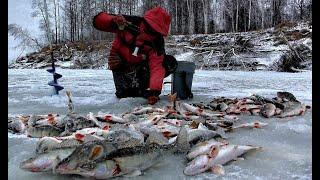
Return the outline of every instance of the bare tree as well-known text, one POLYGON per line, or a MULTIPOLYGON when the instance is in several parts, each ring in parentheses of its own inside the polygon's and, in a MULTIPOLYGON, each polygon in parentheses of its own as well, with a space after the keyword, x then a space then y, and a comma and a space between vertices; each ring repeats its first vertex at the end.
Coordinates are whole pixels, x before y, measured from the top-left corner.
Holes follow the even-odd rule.
POLYGON ((252 0, 249 0, 249 6, 248 19, 248 30, 250 30, 251 26, 251 12, 252 4, 252 0))
POLYGON ((15 48, 19 48, 24 49, 29 48, 39 50, 43 45, 43 44, 39 42, 37 38, 31 36, 30 32, 29 32, 25 29, 24 29, 20 26, 16 24, 9 24, 8 27, 8 33, 16 39, 20 41, 18 44, 19 45, 15 48))
POLYGON ((208 0, 202 0, 203 8, 204 25, 205 33, 206 35, 208 32, 208 10, 209 6, 208 8, 209 5, 208 0))

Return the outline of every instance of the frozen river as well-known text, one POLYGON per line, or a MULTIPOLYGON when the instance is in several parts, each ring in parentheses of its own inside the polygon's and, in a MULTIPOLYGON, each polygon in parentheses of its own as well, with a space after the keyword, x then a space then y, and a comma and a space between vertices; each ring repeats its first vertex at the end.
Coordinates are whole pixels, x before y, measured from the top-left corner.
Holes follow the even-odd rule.
MULTIPOLYGON (((312 175, 312 113, 310 110, 303 116, 285 119, 267 119, 255 116, 248 117, 240 116, 240 122, 249 122, 255 120, 270 123, 264 129, 241 130, 227 135, 229 142, 237 144, 249 144, 264 147, 263 151, 247 154, 244 161, 237 161, 225 166, 226 176, 217 176, 208 172, 197 176, 189 177, 183 175, 183 169, 186 163, 182 156, 173 155, 165 156, 162 162, 148 170, 143 175, 132 179, 207 179, 211 178, 226 179, 311 179, 312 175)), ((106 70, 68 70, 60 69, 56 71, 64 76, 58 82, 65 87, 60 96, 50 96, 51 87, 47 86, 47 82, 52 80, 52 75, 44 70, 10 70, 8 78, 8 105, 9 115, 24 114, 46 114, 50 112, 65 114, 67 109, 65 91, 71 89, 76 112, 83 114, 90 112, 96 113, 100 111, 118 114, 130 110, 135 107, 146 103, 146 99, 136 98, 117 99, 114 94, 115 90, 111 72, 106 70)), ((195 72, 192 90, 194 94, 194 101, 210 101, 210 98, 219 96, 232 97, 245 97, 254 93, 265 96, 274 97, 277 91, 290 91, 301 101, 310 105, 312 101, 312 72, 296 73, 260 72, 206 71, 199 70, 195 72)), ((50 174, 26 172, 18 168, 20 162, 28 157, 33 153, 36 139, 27 139, 24 135, 17 136, 8 133, 9 143, 8 173, 10 179, 61 179, 65 178, 74 179, 80 178, 73 176, 58 176, 50 174)), ((165 85, 161 97, 159 106, 167 104, 165 96, 171 91, 169 85, 165 85)), ((169 77, 164 81, 170 81, 169 77)))

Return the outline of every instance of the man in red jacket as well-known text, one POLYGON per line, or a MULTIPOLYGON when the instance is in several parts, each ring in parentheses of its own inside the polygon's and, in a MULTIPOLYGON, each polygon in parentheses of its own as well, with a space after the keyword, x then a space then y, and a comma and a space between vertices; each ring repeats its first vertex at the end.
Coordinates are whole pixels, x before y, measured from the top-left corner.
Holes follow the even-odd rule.
POLYGON ((101 12, 93 18, 93 26, 97 29, 103 31, 116 33, 108 59, 108 64, 109 68, 113 73, 116 89, 117 90, 116 94, 118 98, 127 97, 138 97, 138 96, 147 98, 149 104, 155 104, 159 99, 159 95, 161 94, 163 79, 175 70, 177 66, 177 62, 173 56, 165 55, 163 36, 167 36, 168 34, 171 18, 169 14, 165 10, 160 7, 156 7, 147 11, 143 17, 122 15, 109 14, 105 12, 101 12))

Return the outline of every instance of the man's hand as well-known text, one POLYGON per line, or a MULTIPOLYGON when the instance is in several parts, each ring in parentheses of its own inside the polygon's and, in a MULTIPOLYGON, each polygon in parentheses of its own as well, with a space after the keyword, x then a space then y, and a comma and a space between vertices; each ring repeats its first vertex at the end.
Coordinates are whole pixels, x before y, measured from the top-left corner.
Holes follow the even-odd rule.
POLYGON ((156 103, 158 103, 156 102, 160 99, 159 98, 158 96, 152 96, 148 97, 148 104, 153 105, 156 103))
POLYGON ((117 15, 114 19, 113 21, 117 24, 119 30, 124 30, 125 27, 127 23, 126 19, 121 15, 117 15))

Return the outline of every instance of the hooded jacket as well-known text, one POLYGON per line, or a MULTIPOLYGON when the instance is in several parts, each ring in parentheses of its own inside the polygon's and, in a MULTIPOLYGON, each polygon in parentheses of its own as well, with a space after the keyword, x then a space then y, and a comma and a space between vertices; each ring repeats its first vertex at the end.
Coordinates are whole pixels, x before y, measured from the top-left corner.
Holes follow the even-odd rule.
MULTIPOLYGON (((162 64, 164 57, 164 52, 162 53, 153 46, 150 46, 144 42, 152 42, 156 46, 164 43, 163 36, 167 36, 169 30, 171 18, 169 14, 165 10, 160 7, 157 7, 146 11, 143 20, 139 25, 140 32, 136 37, 129 31, 125 29, 120 31, 114 21, 116 15, 109 14, 105 12, 102 12, 95 16, 93 20, 93 25, 96 29, 107 32, 112 32, 117 34, 113 42, 109 58, 115 55, 119 55, 121 59, 125 60, 128 65, 135 65, 140 63, 144 60, 143 55, 146 55, 150 71, 149 88, 152 91, 160 91, 159 95, 162 89, 162 85, 165 74, 165 70, 162 64), (132 55, 134 51, 135 47, 139 47, 137 56, 132 55), (157 33, 152 33, 153 30, 157 33)), ((133 21, 140 17, 128 16, 124 16, 127 21, 133 21)))

